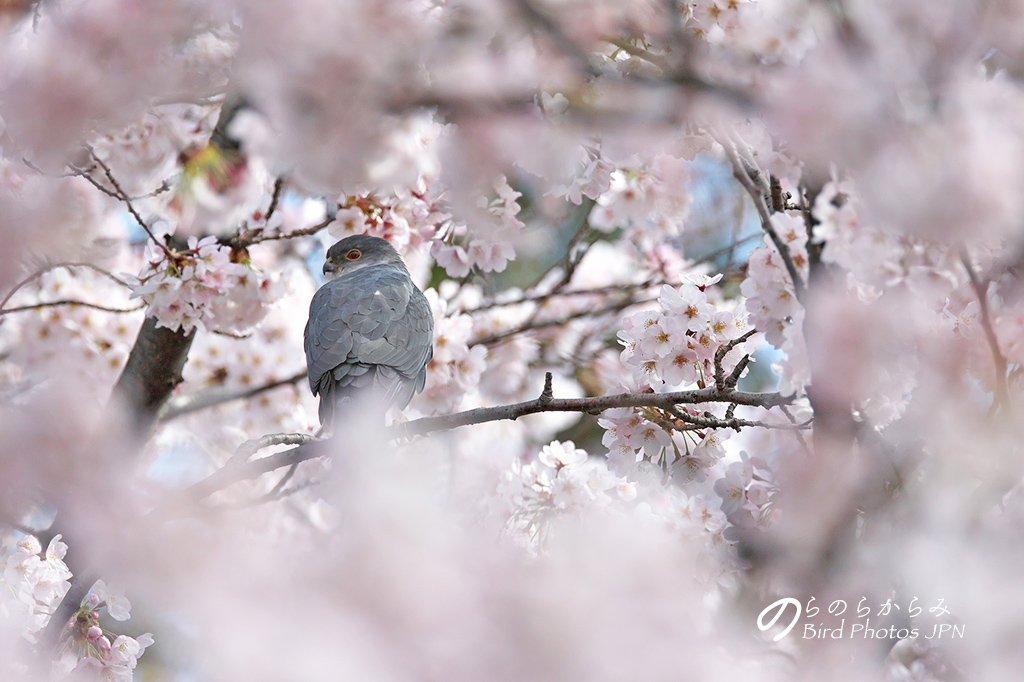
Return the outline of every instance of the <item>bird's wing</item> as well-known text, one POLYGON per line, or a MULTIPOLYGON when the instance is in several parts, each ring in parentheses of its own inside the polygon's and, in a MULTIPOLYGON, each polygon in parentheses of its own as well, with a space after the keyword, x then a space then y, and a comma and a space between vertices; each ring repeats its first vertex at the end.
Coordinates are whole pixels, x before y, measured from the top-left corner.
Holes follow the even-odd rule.
POLYGON ((433 357, 433 315, 426 297, 415 287, 412 293, 401 325, 396 325, 385 337, 403 352, 396 356, 393 363, 377 366, 377 382, 384 390, 383 401, 387 404, 403 409, 408 405, 414 395, 424 389, 426 374, 426 366, 433 357))
POLYGON ((313 297, 305 333, 305 344, 309 381, 314 394, 318 393, 324 376, 330 372, 337 382, 349 376, 351 380, 366 373, 370 366, 377 365, 393 368, 407 379, 416 379, 432 353, 433 319, 427 301, 405 273, 386 266, 374 266, 365 268, 325 284, 313 297))

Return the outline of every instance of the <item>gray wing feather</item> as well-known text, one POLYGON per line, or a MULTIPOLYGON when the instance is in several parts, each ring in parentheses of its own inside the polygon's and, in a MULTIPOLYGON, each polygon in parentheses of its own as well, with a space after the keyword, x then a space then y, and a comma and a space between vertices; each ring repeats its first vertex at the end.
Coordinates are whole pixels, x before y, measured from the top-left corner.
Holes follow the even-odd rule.
POLYGON ((405 273, 393 267, 375 267, 362 269, 324 285, 313 297, 304 339, 310 385, 314 395, 320 393, 322 418, 325 398, 337 399, 372 383, 382 389, 387 402, 403 409, 425 383, 426 365, 432 356, 433 317, 426 299, 405 273))

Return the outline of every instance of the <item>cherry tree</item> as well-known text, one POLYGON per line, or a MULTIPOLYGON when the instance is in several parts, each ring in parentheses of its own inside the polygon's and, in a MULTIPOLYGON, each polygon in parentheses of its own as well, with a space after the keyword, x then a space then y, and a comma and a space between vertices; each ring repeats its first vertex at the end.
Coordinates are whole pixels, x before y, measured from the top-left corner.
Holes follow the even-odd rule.
POLYGON ((1024 474, 1020 456, 1024 305, 1019 279, 1024 251, 1024 3, 957 0, 469 0, 15 1, 0 5, 0 678, 21 680, 243 679, 677 679, 1006 680, 1024 663, 1017 648, 1024 474), (327 246, 357 232, 386 238, 399 250, 433 308, 435 339, 425 390, 386 423, 356 404, 330 438, 321 438, 301 338, 327 246))

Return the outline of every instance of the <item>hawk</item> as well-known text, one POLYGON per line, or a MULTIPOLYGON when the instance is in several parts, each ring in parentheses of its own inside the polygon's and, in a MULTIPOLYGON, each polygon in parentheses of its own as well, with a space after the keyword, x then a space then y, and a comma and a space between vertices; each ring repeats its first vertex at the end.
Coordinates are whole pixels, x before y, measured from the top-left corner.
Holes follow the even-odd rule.
POLYGON ((413 282, 401 256, 387 240, 367 235, 355 235, 343 239, 328 250, 323 271, 330 279, 313 296, 304 335, 304 343, 309 383, 314 395, 320 395, 319 418, 324 427, 331 427, 340 405, 368 391, 374 391, 386 408, 404 409, 415 394, 424 389, 426 368, 433 355, 433 315, 426 298, 413 282))

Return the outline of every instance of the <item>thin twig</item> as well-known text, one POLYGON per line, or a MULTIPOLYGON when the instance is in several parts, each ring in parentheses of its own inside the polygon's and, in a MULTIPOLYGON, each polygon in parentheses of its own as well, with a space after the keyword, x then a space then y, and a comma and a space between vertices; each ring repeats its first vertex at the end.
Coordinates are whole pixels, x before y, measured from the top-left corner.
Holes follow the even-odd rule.
POLYGON ((286 233, 280 233, 268 235, 262 234, 262 231, 257 231, 250 236, 245 237, 238 235, 228 240, 226 243, 235 248, 243 248, 266 241, 281 240, 313 235, 327 227, 336 220, 336 215, 328 215, 325 219, 310 227, 301 229, 286 233))
MULTIPOLYGON (((461 313, 472 314, 493 309, 531 303, 541 306, 548 301, 555 298, 566 298, 588 296, 597 296, 609 294, 631 294, 665 284, 664 279, 652 277, 641 283, 607 285, 588 289, 554 290, 544 293, 529 295, 516 299, 486 302, 475 307, 460 310, 461 313)), ((708 262, 738 246, 759 237, 761 233, 756 233, 735 241, 729 245, 706 254, 691 264, 696 265, 708 262)), ((485 338, 475 343, 491 344, 522 331, 549 326, 566 320, 562 319, 512 331, 491 337, 485 338)), ((627 305, 650 302, 657 299, 644 299, 639 301, 630 301, 627 305)), ((590 314, 597 314, 601 311, 590 311, 590 314)))
POLYGON ((168 191, 173 187, 173 183, 169 180, 164 180, 161 185, 151 192, 141 195, 136 195, 129 198, 133 201, 141 199, 152 198, 168 191))
POLYGON ((270 202, 267 211, 262 217, 262 226, 258 226, 250 230, 241 231, 235 236, 226 242, 235 249, 240 249, 245 248, 261 239, 267 226, 278 207, 284 184, 284 180, 283 176, 279 176, 275 180, 272 190, 270 202))
MULTIPOLYGON (((243 507, 250 507, 275 501, 280 500, 293 495, 301 491, 319 484, 323 482, 323 478, 311 478, 285 489, 270 492, 247 502, 242 503, 236 506, 243 507)), ((293 472, 295 465, 288 470, 293 472)))
POLYGON ((571 229, 575 226, 574 233, 566 248, 566 253, 564 257, 554 262, 536 277, 531 285, 526 289, 532 289, 536 287, 553 271, 561 265, 563 269, 563 276, 559 283, 552 289, 552 294, 568 284, 572 276, 570 266, 574 269, 576 265, 572 265, 572 251, 575 246, 591 229, 589 219, 597 201, 585 196, 580 204, 575 208, 562 224, 555 228, 555 233, 560 233, 567 229, 571 229))
POLYGON ((590 223, 590 216, 597 203, 595 199, 584 197, 576 213, 580 220, 579 226, 567 245, 565 255, 562 261, 564 270, 562 280, 559 284, 555 286, 555 292, 559 291, 571 281, 576 268, 582 260, 589 247, 585 246, 575 255, 574 251, 592 230, 590 223))
POLYGON ((560 26, 550 17, 539 9, 529 0, 513 0, 513 4, 518 7, 526 23, 538 29, 547 35, 554 47, 570 58, 575 61, 580 70, 593 77, 600 76, 600 70, 591 63, 588 52, 562 30, 560 26))
POLYGON ((995 374, 995 385, 994 408, 1009 406, 1009 395, 1007 379, 1007 361, 1001 351, 992 325, 988 299, 989 281, 981 282, 970 262, 968 253, 965 248, 960 250, 960 259, 968 275, 972 287, 978 300, 980 309, 980 319, 993 359, 995 374))
POLYGON ((674 70, 673 66, 665 56, 653 53, 646 49, 638 46, 622 38, 611 36, 607 36, 602 39, 620 50, 634 56, 644 60, 659 68, 662 72, 667 73, 674 70))
POLYGON ((281 491, 288 482, 294 475, 297 469, 297 464, 291 466, 267 495, 271 497, 281 491))
POLYGON ((229 462, 229 466, 247 462, 252 455, 262 449, 276 445, 302 445, 317 441, 317 438, 308 434, 290 433, 266 434, 259 438, 246 441, 239 446, 229 462))
MULTIPOLYGON (((802 430, 811 428, 812 420, 797 424, 790 424, 772 423, 754 420, 747 420, 734 417, 730 415, 723 419, 707 413, 703 415, 696 415, 681 411, 673 406, 664 410, 686 424, 700 428, 723 429, 730 428, 738 431, 746 427, 755 427, 785 430, 802 430)), ((674 430, 694 430, 687 428, 680 429, 675 425, 671 425, 674 430)), ((729 406, 733 407, 735 403, 729 406)))
POLYGON ((751 355, 747 354, 741 357, 730 374, 725 380, 724 387, 730 390, 735 389, 741 376, 751 361, 751 355))
MULTIPOLYGON (((658 286, 666 283, 664 279, 652 275, 642 283, 633 283, 615 284, 587 289, 553 290, 546 293, 536 294, 506 301, 493 301, 482 304, 474 308, 469 308, 459 311, 469 314, 494 308, 511 306, 523 303, 536 303, 541 304, 553 298, 597 295, 638 291, 658 286)), ((744 244, 760 237, 762 233, 755 233, 734 241, 728 245, 710 252, 691 262, 691 266, 699 265, 710 262, 744 244)), ((542 276, 541 281, 552 269, 548 269, 542 276)))
MULTIPOLYGON (((253 499, 232 506, 241 507, 248 507, 273 501, 286 496, 282 491, 284 487, 293 477, 298 467, 298 462, 290 466, 270 491, 253 499)), ((301 486, 295 486, 287 493, 301 489, 301 486)))
MULTIPOLYGON (((716 351, 714 358, 714 371, 715 385, 720 388, 724 388, 728 387, 727 381, 724 375, 723 361, 726 355, 738 345, 744 342, 752 336, 757 333, 757 329, 751 329, 736 339, 734 339, 725 344, 721 345, 716 351)), ((735 384, 734 385, 728 388, 733 388, 735 384)))
MULTIPOLYGON (((806 440, 800 431, 794 431, 794 432, 806 456, 811 456, 811 450, 806 440)), ((787 418, 792 424, 796 424, 796 420, 787 405, 780 405, 780 409, 787 418)))
MULTIPOLYGON (((107 188, 90 175, 97 168, 96 163, 83 168, 72 166, 70 172, 61 174, 60 177, 81 177, 87 181, 104 194, 121 201, 122 197, 116 192, 107 188)), ((170 179, 165 179, 161 183, 155 190, 144 194, 131 196, 126 198, 132 201, 154 197, 170 190, 174 186, 170 179)), ((23 160, 29 167, 41 174, 46 175, 45 171, 37 167, 27 160, 23 160)))
POLYGON ((542 305, 553 298, 567 298, 587 296, 596 296, 619 293, 631 293, 657 286, 660 282, 653 280, 648 280, 642 283, 630 284, 617 284, 587 289, 576 289, 572 290, 531 295, 516 299, 487 302, 475 307, 460 310, 461 313, 472 314, 499 308, 532 303, 542 305))
POLYGON ((126 207, 137 223, 146 233, 153 242, 162 250, 169 261, 174 263, 176 260, 174 254, 166 244, 158 240, 141 216, 134 207, 130 198, 117 181, 108 165, 103 162, 93 151, 92 157, 96 163, 103 171, 107 179, 116 192, 115 197, 125 203, 126 207))
POLYGON ((252 243, 258 243, 263 241, 267 241, 289 239, 297 237, 313 235, 327 227, 336 220, 336 216, 331 215, 320 222, 308 228, 296 230, 292 232, 264 236, 252 243))
POLYGON ((751 197, 760 218, 763 231, 767 234, 779 253, 792 282, 797 300, 801 302, 805 301, 805 285, 793 261, 788 246, 780 237, 771 222, 771 216, 765 198, 765 189, 754 180, 753 174, 761 175, 761 171, 755 167, 751 168, 752 162, 746 159, 741 159, 736 147, 731 140, 719 140, 733 168, 733 174, 751 197))
MULTIPOLYGON (((468 308, 458 311, 467 314, 472 314, 498 308, 530 303, 541 305, 554 298, 564 298, 588 296, 595 296, 618 293, 630 293, 640 291, 665 284, 664 280, 652 277, 641 283, 614 284, 586 289, 554 290, 544 293, 530 295, 515 299, 487 302, 472 308, 468 308)), ((691 265, 698 265, 709 262, 745 243, 761 237, 761 233, 755 233, 734 241, 728 245, 708 253, 693 261, 691 265)))
POLYGON ((536 321, 524 324, 514 329, 473 340, 469 344, 470 346, 479 344, 486 345, 491 345, 521 333, 563 325, 574 320, 590 317, 594 317, 623 310, 629 307, 654 302, 656 298, 648 299, 628 299, 594 310, 583 310, 554 319, 542 321, 536 321))
POLYGON ((6 316, 7 314, 67 305, 68 306, 78 306, 110 313, 129 313, 144 309, 146 306, 142 305, 132 308, 113 308, 83 301, 73 300, 59 300, 14 307, 0 310, 0 316, 6 316))
POLYGON ((67 268, 82 267, 91 269, 122 286, 129 287, 126 282, 107 271, 93 264, 84 262, 61 262, 44 266, 16 284, 0 302, 0 309, 23 287, 39 278, 46 273, 58 268, 67 268))
POLYGON ((235 332, 217 329, 213 329, 212 333, 217 335, 239 340, 247 339, 252 337, 252 332, 235 332))
POLYGON ((106 187, 98 180, 90 175, 96 169, 96 165, 92 165, 87 168, 80 169, 76 169, 75 174, 83 178, 95 187, 99 191, 108 196, 117 200, 120 200, 120 196, 114 191, 106 187))
POLYGON ((287 378, 275 381, 253 388, 240 391, 227 392, 223 391, 213 391, 205 392, 174 404, 170 404, 160 418, 161 421, 168 421, 204 409, 235 400, 245 400, 282 386, 295 384, 307 378, 307 372, 304 370, 287 378))
MULTIPOLYGON (((302 434, 291 434, 297 436, 302 436, 301 444, 296 447, 247 462, 249 457, 260 449, 259 445, 264 439, 246 442, 232 458, 229 463, 206 478, 194 484, 184 491, 182 501, 199 501, 218 491, 244 480, 251 480, 282 467, 295 465, 301 462, 328 454, 324 449, 324 441, 302 434)), ((271 444, 283 444, 279 441, 271 444)))
POLYGON ((725 254, 730 254, 729 263, 732 259, 732 254, 737 247, 761 237, 761 233, 757 232, 738 239, 732 239, 729 244, 704 255, 700 258, 692 263, 692 265, 698 265, 710 262, 725 254))
POLYGON ((271 197, 271 201, 264 219, 265 222, 269 222, 273 216, 278 206, 284 185, 284 180, 283 176, 280 176, 275 179, 271 197))

